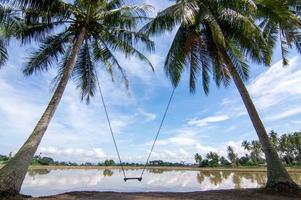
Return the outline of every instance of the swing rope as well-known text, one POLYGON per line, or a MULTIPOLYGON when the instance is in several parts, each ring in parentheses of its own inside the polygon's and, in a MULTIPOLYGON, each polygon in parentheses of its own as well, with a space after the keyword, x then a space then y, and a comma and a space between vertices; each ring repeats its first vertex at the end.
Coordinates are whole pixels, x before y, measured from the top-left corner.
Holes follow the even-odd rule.
POLYGON ((100 83, 96 72, 96 75, 95 75, 98 87, 100 94, 106 117, 109 127, 110 131, 114 144, 118 157, 123 174, 124 178, 124 181, 135 179, 141 181, 146 169, 152 154, 156 143, 160 134, 164 123, 167 116, 168 112, 169 109, 175 93, 176 88, 173 88, 173 90, 170 97, 166 108, 162 119, 156 135, 155 139, 153 143, 149 154, 145 163, 141 174, 139 178, 127 178, 126 175, 119 151, 117 144, 112 127, 106 104, 104 98, 104 97, 100 83))
POLYGON ((173 98, 174 96, 175 90, 176 88, 174 87, 170 97, 166 108, 162 119, 159 127, 154 141, 151 148, 150 152, 148 156, 145 164, 141 174, 140 178, 142 178, 144 174, 150 159, 156 143, 158 139, 160 133, 164 123, 169 109, 173 98))
POLYGON ((100 84, 97 74, 98 73, 94 73, 97 75, 95 75, 98 86, 98 87, 102 101, 102 102, 106 116, 107 121, 109 126, 110 131, 114 144, 118 157, 120 164, 124 177, 125 180, 127 178, 125 172, 124 168, 119 151, 115 138, 111 124, 111 123, 108 113, 103 94, 100 84))

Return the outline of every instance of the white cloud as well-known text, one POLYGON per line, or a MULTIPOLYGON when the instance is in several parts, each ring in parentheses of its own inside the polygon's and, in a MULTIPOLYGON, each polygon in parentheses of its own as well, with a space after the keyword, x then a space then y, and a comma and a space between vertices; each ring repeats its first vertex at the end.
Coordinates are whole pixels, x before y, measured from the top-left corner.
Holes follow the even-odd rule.
POLYGON ((218 115, 214 116, 208 117, 201 119, 195 119, 188 121, 188 124, 191 125, 198 126, 200 127, 209 125, 211 123, 215 123, 225 121, 229 119, 230 118, 226 115, 218 115))
POLYGON ((155 120, 157 117, 157 115, 153 113, 147 112, 140 108, 136 111, 138 111, 138 113, 144 117, 145 117, 145 121, 147 122, 155 120))
POLYGON ((294 107, 296 108, 292 108, 288 110, 280 112, 281 113, 273 114, 272 116, 268 116, 266 119, 268 120, 266 121, 274 121, 287 118, 291 116, 293 116, 301 113, 301 107, 294 107))
POLYGON ((290 98, 294 99, 296 98, 300 99, 301 91, 301 80, 300 78, 301 74, 301 70, 299 66, 301 60, 298 55, 290 60, 290 65, 284 68, 282 65, 282 61, 277 62, 266 71, 260 75, 248 85, 249 92, 255 100, 256 105, 260 109, 267 109, 278 104, 286 101, 290 98))
MULTIPOLYGON (((171 130, 173 136, 170 137, 165 139, 158 140, 156 144, 159 145, 165 145, 184 146, 189 146, 197 144, 199 138, 202 138, 207 137, 207 136, 201 133, 197 130, 196 130, 189 128, 179 128, 173 131, 171 130)), ((153 141, 150 141, 145 144, 150 145, 151 145, 153 141)))
POLYGON ((292 121, 292 123, 297 124, 301 124, 301 120, 294 120, 296 121, 292 121))
POLYGON ((179 150, 181 154, 185 157, 191 156, 190 153, 189 153, 185 150, 182 148, 179 149, 179 150))
POLYGON ((207 153, 211 151, 211 152, 215 152, 219 154, 221 156, 223 156, 227 158, 227 147, 229 146, 233 147, 234 151, 240 156, 242 156, 246 154, 247 153, 249 153, 241 147, 241 145, 242 141, 230 141, 218 146, 205 146, 201 144, 197 144, 196 148, 197 152, 205 157, 207 153))
MULTIPOLYGON (((300 104, 301 100, 301 69, 299 65, 301 62, 301 58, 297 56, 290 59, 290 65, 284 68, 281 61, 277 62, 268 69, 259 75, 247 85, 248 90, 252 98, 257 109, 262 117, 263 121, 268 121, 270 122, 284 119, 301 113, 300 106, 295 106, 300 104)), ((229 116, 231 118, 237 118, 248 114, 247 113, 246 109, 235 87, 235 96, 224 98, 220 105, 221 108, 219 113, 229 116)))
POLYGON ((96 162, 100 159, 104 159, 108 157, 104 151, 100 148, 85 149, 81 148, 61 148, 50 146, 48 147, 43 147, 39 148, 37 152, 42 153, 42 156, 49 156, 60 161, 76 161, 80 162, 91 161, 96 162))
POLYGON ((213 152, 217 150, 213 147, 211 146, 206 146, 199 144, 197 144, 196 147, 197 153, 198 153, 202 155, 204 155, 211 151, 213 152))

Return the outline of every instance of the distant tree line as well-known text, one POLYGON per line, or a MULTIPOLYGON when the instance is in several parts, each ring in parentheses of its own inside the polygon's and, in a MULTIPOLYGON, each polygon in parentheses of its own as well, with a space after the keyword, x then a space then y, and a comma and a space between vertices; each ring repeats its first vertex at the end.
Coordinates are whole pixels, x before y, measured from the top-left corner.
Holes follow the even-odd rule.
MULTIPOLYGON (((110 159, 103 162, 94 163, 90 162, 80 163, 74 162, 56 161, 52 158, 50 157, 40 156, 43 154, 39 153, 41 154, 34 156, 33 161, 32 159, 31 165, 44 165, 65 166, 120 166, 120 163, 116 163, 114 160, 110 159)), ((184 162, 166 162, 162 160, 155 160, 153 161, 149 161, 148 166, 191 166, 191 164, 187 164, 184 162)), ((140 167, 145 165, 146 164, 140 163, 129 162, 125 162, 121 164, 124 166, 140 167)), ((9 161, 12 156, 11 157, 11 153, 10 156, 0 155, 0 164, 4 164, 9 161)))
MULTIPOLYGON (((228 146, 227 151, 227 158, 219 155, 215 152, 211 152, 207 153, 204 159, 200 154, 196 153, 194 158, 199 167, 227 167, 250 166, 258 166, 266 164, 264 157, 262 146, 258 140, 251 141, 243 141, 241 145, 244 149, 250 152, 239 158, 238 155, 231 146, 228 146)), ((279 136, 275 131, 271 131, 269 135, 270 141, 277 151, 283 163, 287 166, 301 166, 301 132, 296 132, 285 134, 279 136)))
MULTIPOLYGON (((257 139, 252 141, 243 141, 241 146, 250 153, 244 155, 240 157, 238 155, 231 146, 228 146, 227 151, 227 157, 221 156, 215 152, 208 152, 204 158, 200 154, 196 153, 194 157, 198 167, 224 167, 253 166, 262 166, 266 164, 261 144, 257 139)), ((287 166, 301 166, 301 132, 297 132, 285 134, 279 136, 275 131, 271 131, 269 135, 270 141, 274 146, 283 162, 287 166)), ((53 158, 49 157, 42 156, 42 152, 38 155, 34 156, 31 165, 44 165, 67 166, 120 166, 120 164, 111 159, 106 160, 103 162, 94 163, 90 162, 81 163, 71 162, 65 162, 55 161, 53 158)), ((184 162, 166 162, 162 160, 153 160, 148 163, 148 166, 192 166, 184 162)), ((4 164, 9 161, 12 157, 12 152, 8 156, 4 155, 0 155, 0 164, 4 164)), ((126 162, 122 164, 125 166, 145 166, 141 163, 133 163, 126 162)))
POLYGON ((148 166, 190 166, 190 164, 186 164, 185 162, 165 162, 161 160, 153 160, 155 161, 150 161, 148 164, 148 166))

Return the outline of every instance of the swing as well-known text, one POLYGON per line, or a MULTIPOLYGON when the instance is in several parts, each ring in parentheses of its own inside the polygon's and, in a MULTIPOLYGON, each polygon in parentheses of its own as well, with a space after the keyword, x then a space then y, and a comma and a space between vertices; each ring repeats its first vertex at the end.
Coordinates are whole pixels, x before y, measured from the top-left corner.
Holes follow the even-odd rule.
POLYGON ((125 183, 126 182, 130 180, 137 180, 140 182, 142 181, 143 177, 144 174, 148 164, 158 138, 165 120, 175 92, 176 88, 173 88, 173 90, 170 97, 166 108, 162 119, 155 138, 152 145, 150 152, 144 165, 141 175, 138 177, 129 177, 129 179, 126 175, 124 168, 119 151, 114 134, 111 124, 111 122, 108 114, 107 107, 105 102, 104 97, 99 80, 97 74, 96 75, 96 79, 102 102, 108 124, 110 131, 114 144, 115 148, 119 161, 123 173, 124 179, 125 183))

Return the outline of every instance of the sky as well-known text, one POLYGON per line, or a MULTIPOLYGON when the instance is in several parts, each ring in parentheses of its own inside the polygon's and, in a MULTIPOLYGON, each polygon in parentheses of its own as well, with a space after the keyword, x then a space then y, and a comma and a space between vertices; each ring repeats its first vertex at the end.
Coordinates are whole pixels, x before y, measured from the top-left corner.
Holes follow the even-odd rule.
MULTIPOLYGON (((231 145, 240 156, 246 153, 241 146, 241 141, 257 139, 256 134, 238 93, 233 83, 227 88, 218 88, 212 83, 208 97, 199 86, 195 95, 189 93, 187 73, 185 73, 176 92, 153 154, 151 160, 161 159, 165 161, 194 163, 194 153, 199 153, 204 156, 208 151, 213 151, 225 156, 227 146, 231 145)), ((156 52, 146 54, 155 67, 155 73, 144 63, 134 58, 128 59, 118 56, 120 61, 126 70, 130 83, 130 87, 127 91, 118 76, 115 82, 111 82, 110 76, 105 72, 101 70, 100 79, 116 139, 123 161, 143 163, 146 159, 158 128, 172 90, 170 82, 165 76, 163 69, 164 60, 175 32, 161 34, 152 38, 156 43, 156 52)), ((112 159, 118 161, 99 94, 88 105, 80 101, 80 94, 75 85, 71 80, 68 85, 62 100, 37 152, 60 161, 91 162, 102 162, 106 159, 112 159)), ((13 41, 9 47, 10 59, 0 72, 0 133, 0 154, 15 153, 27 139, 46 107, 52 95, 52 80, 56 74, 56 65, 47 73, 26 77, 22 73, 22 67, 33 46, 22 46, 17 42, 13 41)), ((274 56, 272 66, 268 68, 252 64, 250 80, 246 82, 247 87, 262 119, 268 132, 274 130, 280 134, 301 130, 301 70, 300 66, 301 58, 295 51, 290 52, 289 66, 283 69, 279 49, 274 56)), ((165 0, 146 0, 145 2, 155 7, 154 14, 167 6, 172 2, 165 0)))

